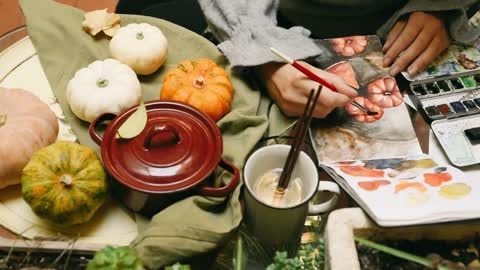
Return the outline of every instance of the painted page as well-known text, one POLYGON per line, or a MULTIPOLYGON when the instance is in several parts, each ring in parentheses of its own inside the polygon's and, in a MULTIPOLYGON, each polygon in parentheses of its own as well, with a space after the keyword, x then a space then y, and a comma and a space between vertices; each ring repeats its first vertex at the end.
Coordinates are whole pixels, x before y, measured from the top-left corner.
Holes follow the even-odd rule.
POLYGON ((407 72, 402 72, 402 74, 407 80, 412 81, 424 80, 425 79, 450 75, 472 71, 480 70, 480 52, 475 46, 453 43, 428 66, 425 71, 413 77, 411 77, 407 72))
POLYGON ((368 109, 379 114, 370 116, 350 103, 343 108, 338 108, 325 119, 313 121, 311 132, 318 160, 322 162, 327 162, 350 159, 369 159, 422 153, 410 119, 407 107, 403 101, 403 97, 395 80, 382 65, 383 55, 379 38, 375 36, 354 36, 350 37, 321 40, 317 40, 318 44, 326 48, 326 52, 315 59, 315 65, 329 72, 339 75, 350 85, 358 91, 359 96, 354 99, 368 109))
POLYGON ((433 223, 457 220, 480 218, 480 207, 478 200, 480 193, 480 182, 465 178, 463 172, 456 168, 442 164, 439 164, 427 155, 415 155, 411 156, 381 159, 340 161, 325 164, 330 170, 334 172, 339 183, 362 207, 380 226, 395 226, 433 223))

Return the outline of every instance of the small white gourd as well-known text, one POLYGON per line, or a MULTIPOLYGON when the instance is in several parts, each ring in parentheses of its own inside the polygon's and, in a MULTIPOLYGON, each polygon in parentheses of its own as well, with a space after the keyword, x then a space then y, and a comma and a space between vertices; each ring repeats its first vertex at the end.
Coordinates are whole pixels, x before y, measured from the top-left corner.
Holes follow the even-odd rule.
POLYGON ((166 38, 160 29, 147 23, 143 23, 137 24, 133 23, 119 29, 110 42, 110 52, 112 57, 129 66, 138 74, 144 75, 148 75, 156 71, 165 61, 167 57, 168 47, 168 43, 166 38))
POLYGON ((66 94, 68 103, 73 113, 79 118, 84 121, 91 122, 100 115, 107 112, 114 113, 118 113, 134 105, 139 104, 142 94, 140 83, 134 71, 128 66, 114 59, 107 59, 105 60, 99 60, 92 63, 87 67, 78 70, 68 84, 66 94))

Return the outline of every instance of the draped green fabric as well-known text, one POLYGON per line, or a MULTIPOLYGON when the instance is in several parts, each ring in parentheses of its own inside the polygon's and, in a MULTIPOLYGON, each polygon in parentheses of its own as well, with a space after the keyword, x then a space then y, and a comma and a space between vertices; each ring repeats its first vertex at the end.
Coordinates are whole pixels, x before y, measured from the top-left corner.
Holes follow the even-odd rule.
MULTIPOLYGON (((102 60, 109 57, 109 38, 103 35, 94 38, 81 29, 84 11, 49 0, 21 0, 20 4, 26 19, 29 34, 39 56, 42 66, 54 93, 60 103, 65 115, 80 143, 94 149, 99 153, 100 149, 88 136, 88 123, 83 122, 74 116, 66 101, 65 91, 68 83, 76 71, 96 60, 102 60)), ((141 233, 131 244, 139 253, 148 266, 155 269, 170 263, 213 250, 227 241, 236 230, 241 222, 242 216, 240 204, 240 186, 231 197, 224 199, 218 199, 195 196, 185 199, 156 214, 149 223, 142 227, 141 233)), ((222 132, 224 145, 223 158, 231 161, 241 170, 248 154, 265 134, 277 134, 291 124, 274 105, 271 110, 267 110, 269 100, 257 90, 253 89, 229 70, 229 74, 234 87, 233 109, 217 123, 222 132)), ((168 61, 154 74, 147 76, 139 76, 142 86, 144 101, 158 99, 162 80, 167 71, 185 59, 209 58, 228 69, 226 60, 212 43, 190 31, 166 21, 150 17, 131 15, 121 15, 121 25, 144 22, 157 26, 162 30, 169 42, 168 61)))

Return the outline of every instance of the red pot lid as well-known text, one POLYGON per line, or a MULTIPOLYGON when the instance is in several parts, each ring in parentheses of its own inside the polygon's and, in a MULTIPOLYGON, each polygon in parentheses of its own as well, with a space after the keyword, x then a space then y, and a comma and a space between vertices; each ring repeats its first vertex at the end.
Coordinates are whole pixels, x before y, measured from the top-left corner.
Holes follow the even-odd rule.
POLYGON ((136 106, 129 109, 114 119, 105 132, 101 145, 102 151, 102 157, 108 172, 118 181, 136 190, 151 193, 160 193, 184 190, 196 185, 208 177, 217 166, 220 160, 223 147, 221 133, 213 120, 203 113, 191 106, 176 102, 158 101, 145 103, 148 117, 147 125, 141 134, 130 140, 116 138, 117 130, 137 108, 136 106))

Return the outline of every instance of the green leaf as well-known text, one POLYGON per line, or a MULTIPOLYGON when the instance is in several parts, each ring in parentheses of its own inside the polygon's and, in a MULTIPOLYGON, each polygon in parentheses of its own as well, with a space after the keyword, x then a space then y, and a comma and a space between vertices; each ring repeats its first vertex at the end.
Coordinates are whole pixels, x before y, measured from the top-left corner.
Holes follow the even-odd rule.
POLYGON ((165 267, 165 270, 190 270, 190 266, 188 265, 183 265, 179 263, 176 263, 173 265, 165 267))
POLYGON ((132 249, 128 247, 121 247, 115 248, 108 246, 101 250, 97 251, 94 257, 87 266, 87 270, 144 270, 143 264, 136 252, 132 249))
POLYGON ((147 113, 145 105, 142 99, 138 108, 133 114, 132 113, 129 117, 120 127, 117 131, 118 137, 125 139, 130 139, 135 137, 141 133, 144 129, 146 125, 147 121, 147 113))
MULTIPOLYGON (((428 267, 432 267, 432 265, 435 265, 431 260, 406 252, 393 248, 380 244, 358 237, 354 237, 355 241, 359 242, 361 244, 366 246, 394 256, 400 258, 428 267)), ((444 265, 438 265, 437 270, 454 270, 449 267, 444 265)))
POLYGON ((244 269, 243 262, 243 243, 242 238, 243 237, 239 236, 237 242, 235 261, 235 270, 242 270, 244 269))

